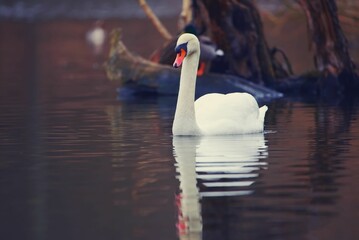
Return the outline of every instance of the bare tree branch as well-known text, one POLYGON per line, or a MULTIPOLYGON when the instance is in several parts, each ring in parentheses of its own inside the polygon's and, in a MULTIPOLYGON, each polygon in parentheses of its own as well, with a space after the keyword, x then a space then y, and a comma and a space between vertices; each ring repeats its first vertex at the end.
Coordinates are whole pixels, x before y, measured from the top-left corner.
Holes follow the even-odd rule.
POLYGON ((193 17, 192 14, 191 4, 192 0, 183 0, 182 3, 182 10, 179 19, 178 26, 181 31, 185 26, 191 22, 193 17))
POLYGON ((165 27, 154 13, 147 3, 146 0, 138 0, 139 4, 153 24, 159 32, 164 39, 168 40, 172 39, 172 35, 169 32, 165 27))

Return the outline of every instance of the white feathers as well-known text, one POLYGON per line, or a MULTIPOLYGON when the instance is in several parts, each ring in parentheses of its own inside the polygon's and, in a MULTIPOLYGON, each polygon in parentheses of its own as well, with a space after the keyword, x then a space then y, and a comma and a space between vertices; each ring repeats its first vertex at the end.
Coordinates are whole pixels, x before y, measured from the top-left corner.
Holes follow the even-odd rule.
POLYGON ((253 96, 247 93, 241 93, 221 94, 216 93, 204 95, 195 102, 195 110, 197 123, 204 135, 238 134, 262 132, 263 130, 263 125, 264 117, 267 107, 263 106, 260 110, 256 101, 253 96))
POLYGON ((267 105, 259 108, 257 102, 253 96, 247 93, 237 93, 223 94, 215 93, 204 95, 195 102, 194 99, 196 77, 200 53, 199 42, 196 36, 187 33, 180 36, 177 42, 177 46, 185 43, 187 50, 187 54, 183 61, 180 80, 180 86, 175 114, 172 131, 174 135, 217 135, 240 134, 254 133, 263 131, 264 119, 267 109, 267 105))

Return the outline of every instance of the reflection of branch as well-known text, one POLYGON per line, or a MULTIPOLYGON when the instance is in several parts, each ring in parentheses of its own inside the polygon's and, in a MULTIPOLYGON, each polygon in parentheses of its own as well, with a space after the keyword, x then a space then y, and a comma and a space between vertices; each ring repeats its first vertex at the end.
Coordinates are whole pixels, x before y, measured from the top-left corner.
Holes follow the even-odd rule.
POLYGON ((139 2, 139 4, 144 11, 155 27, 159 32, 166 40, 168 40, 172 39, 172 37, 168 30, 167 30, 158 18, 151 9, 146 2, 146 0, 138 0, 139 2))

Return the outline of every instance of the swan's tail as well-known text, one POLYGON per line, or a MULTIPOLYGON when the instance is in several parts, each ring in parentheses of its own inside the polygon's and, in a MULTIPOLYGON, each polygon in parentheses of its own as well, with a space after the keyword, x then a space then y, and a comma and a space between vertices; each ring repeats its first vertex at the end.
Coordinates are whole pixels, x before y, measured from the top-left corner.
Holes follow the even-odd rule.
POLYGON ((262 106, 259 110, 259 115, 258 119, 262 122, 264 122, 265 115, 267 110, 268 110, 268 107, 266 105, 262 106))

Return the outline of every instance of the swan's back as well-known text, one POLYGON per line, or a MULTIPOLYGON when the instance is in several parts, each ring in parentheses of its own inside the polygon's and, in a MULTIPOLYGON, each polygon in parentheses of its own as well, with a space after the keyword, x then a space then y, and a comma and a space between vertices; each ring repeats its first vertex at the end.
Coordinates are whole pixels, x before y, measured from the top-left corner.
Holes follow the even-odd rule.
POLYGON ((195 102, 196 120, 202 132, 207 135, 230 134, 239 134, 259 132, 263 131, 263 127, 264 117, 267 109, 266 105, 259 109, 257 102, 252 95, 245 93, 237 93, 223 94, 213 93, 202 96, 195 102))

